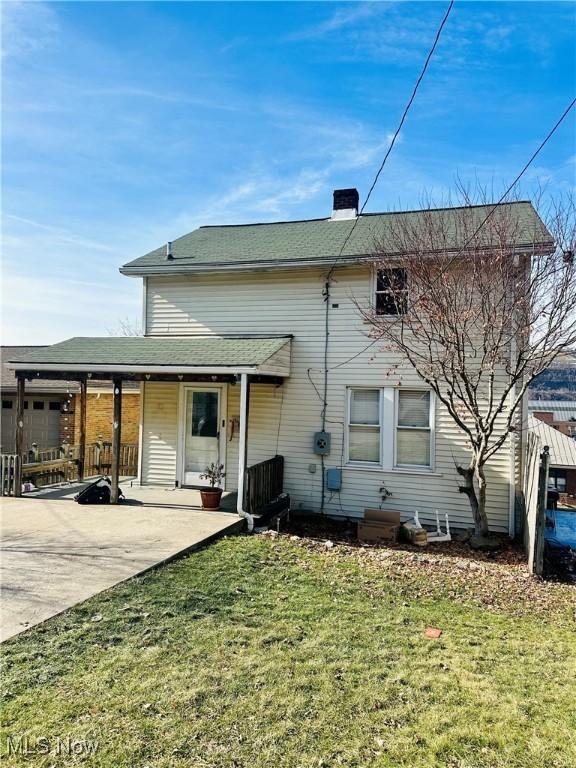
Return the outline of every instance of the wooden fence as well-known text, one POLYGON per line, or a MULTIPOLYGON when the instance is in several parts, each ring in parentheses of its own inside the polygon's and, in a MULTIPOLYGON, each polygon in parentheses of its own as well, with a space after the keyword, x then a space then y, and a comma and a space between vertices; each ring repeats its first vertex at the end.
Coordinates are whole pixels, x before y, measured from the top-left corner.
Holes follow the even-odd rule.
POLYGON ((523 537, 524 548, 528 558, 528 571, 536 575, 542 575, 544 568, 544 543, 546 508, 549 461, 549 451, 547 445, 542 449, 541 442, 538 436, 529 432, 527 435, 523 482, 524 516, 523 537))
MULTIPOLYGON (((13 455, 1 455, 0 474, 1 496, 15 496, 18 475, 24 488, 28 482, 37 487, 45 487, 64 482, 70 482, 78 480, 80 452, 78 446, 65 444, 60 447, 38 451, 35 446, 21 458, 13 455)), ((96 476, 111 474, 112 452, 111 444, 100 441, 86 447, 84 457, 84 478, 89 479, 96 476)), ((120 476, 136 476, 138 471, 138 444, 120 444, 120 476)))

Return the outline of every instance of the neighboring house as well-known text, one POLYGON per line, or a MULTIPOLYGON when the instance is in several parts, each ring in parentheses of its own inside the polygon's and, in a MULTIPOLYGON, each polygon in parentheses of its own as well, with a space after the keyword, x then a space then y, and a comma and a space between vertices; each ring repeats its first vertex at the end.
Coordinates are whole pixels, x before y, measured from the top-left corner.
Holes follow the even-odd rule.
POLYGON ((551 427, 565 435, 576 440, 576 400, 555 400, 551 401, 539 400, 530 400, 528 404, 528 410, 530 414, 551 427))
MULTIPOLYGON (((79 424, 76 416, 80 387, 77 381, 57 380, 36 378, 27 382, 24 406, 24 450, 28 451, 34 442, 42 450, 58 447, 64 443, 78 444, 79 424)), ((8 360, 40 351, 46 346, 4 346, 0 348, 1 361, 1 441, 0 452, 9 453, 14 450, 16 402, 16 375, 7 365, 8 360)), ((110 382, 95 382, 88 387, 87 400, 86 441, 88 445, 100 439, 110 442, 112 434, 112 390, 110 382)), ((126 396, 122 419, 123 443, 138 443, 140 407, 139 384, 127 383, 124 392, 126 396)))
MULTIPOLYGON (((378 279, 370 262, 375 240, 398 217, 408 217, 416 225, 424 214, 442 224, 452 210, 360 215, 352 236, 346 239, 358 210, 357 190, 336 190, 332 216, 322 219, 276 223, 202 227, 124 266, 121 273, 144 280, 144 338, 72 339, 33 355, 15 365, 19 371, 105 375, 117 381, 128 378, 142 381, 142 418, 140 483, 171 486, 198 485, 206 463, 219 460, 226 465, 225 489, 243 488, 245 467, 280 454, 285 458, 284 488, 292 498, 292 507, 338 516, 361 517, 365 508, 379 505, 383 485, 393 494, 385 503, 408 519, 416 508, 425 522, 435 521, 435 510, 449 514, 451 525, 463 527, 472 524, 468 501, 460 491, 455 462, 467 460, 465 438, 415 370, 388 352, 371 347, 356 302, 372 303, 382 315, 391 310, 384 288, 386 275, 378 279), (325 279, 332 265, 336 265, 330 292, 328 379, 326 418, 327 439, 314 440, 321 424, 326 312, 325 279)), ((495 530, 513 532, 519 450, 508 442, 488 465, 490 526, 495 530)), ((540 234, 542 250, 552 248, 551 238, 530 203, 513 203, 508 209, 526 236, 526 250, 533 250, 535 230, 540 234)), ((479 206, 470 210, 481 224, 491 207, 479 206)), ((463 245, 455 234, 454 249, 463 245)))
POLYGON ((576 497, 576 441, 572 440, 563 433, 531 415, 528 418, 528 428, 538 436, 542 446, 549 446, 550 452, 549 487, 555 489, 562 495, 576 497))
MULTIPOLYGON (((64 441, 72 442, 73 434, 73 425, 67 412, 71 405, 71 400, 79 388, 77 383, 69 381, 59 381, 38 379, 30 382, 27 387, 27 396, 24 404, 25 450, 29 450, 34 442, 41 450, 59 446, 64 441)), ((1 346, 0 353, 2 357, 1 376, 1 452, 10 454, 14 449, 16 402, 16 378, 14 372, 6 364, 6 360, 28 354, 42 348, 37 346, 1 346)))

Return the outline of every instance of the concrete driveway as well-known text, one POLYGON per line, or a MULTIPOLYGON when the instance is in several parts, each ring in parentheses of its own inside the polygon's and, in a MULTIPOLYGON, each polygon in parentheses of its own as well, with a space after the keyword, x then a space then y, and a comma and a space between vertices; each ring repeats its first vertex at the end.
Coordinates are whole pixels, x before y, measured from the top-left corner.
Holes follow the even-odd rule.
POLYGON ((67 498, 73 493, 47 494, 32 497, 2 498, 2 518, 0 640, 5 640, 128 578, 224 535, 238 532, 244 522, 230 512, 206 512, 199 508, 199 492, 184 490, 124 488, 124 492, 131 502, 115 506, 81 506, 67 498))

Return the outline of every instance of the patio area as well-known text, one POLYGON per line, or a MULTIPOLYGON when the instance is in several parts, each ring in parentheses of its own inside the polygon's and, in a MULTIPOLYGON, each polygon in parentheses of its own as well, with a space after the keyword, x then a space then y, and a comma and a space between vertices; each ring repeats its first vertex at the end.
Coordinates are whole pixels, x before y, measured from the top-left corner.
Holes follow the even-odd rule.
POLYGON ((77 484, 30 493, 20 498, 3 498, 2 531, 0 641, 11 637, 118 583, 200 547, 220 537, 240 532, 245 522, 236 515, 236 494, 225 494, 221 511, 202 511, 199 491, 190 489, 142 488, 125 481, 120 486, 127 500, 117 505, 77 505, 72 498, 85 485, 77 484))

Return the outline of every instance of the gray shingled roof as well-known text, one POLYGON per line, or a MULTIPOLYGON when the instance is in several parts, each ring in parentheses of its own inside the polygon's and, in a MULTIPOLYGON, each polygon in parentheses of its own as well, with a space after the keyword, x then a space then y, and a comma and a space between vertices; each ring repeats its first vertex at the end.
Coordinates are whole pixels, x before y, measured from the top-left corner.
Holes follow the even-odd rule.
MULTIPOLYGON (((153 273, 165 274, 198 271, 233 269, 249 264, 279 266, 287 262, 316 262, 329 261, 338 257, 343 244, 353 225, 353 220, 316 219, 312 220, 258 224, 202 227, 173 241, 172 246, 173 260, 166 260, 166 245, 122 266, 121 272, 130 275, 153 273)), ((369 256, 375 249, 375 241, 389 242, 390 251, 394 250, 393 233, 399 224, 411 228, 430 225, 444 229, 453 248, 461 247, 475 227, 480 225, 493 206, 473 206, 466 208, 447 208, 433 210, 367 214, 361 216, 341 256, 342 260, 356 259, 369 256), (463 216, 466 222, 465 232, 462 225, 463 216)), ((519 244, 550 243, 552 238, 530 202, 517 202, 499 206, 492 216, 508 216, 516 228, 515 241, 519 244)), ((487 225, 481 230, 486 239, 486 245, 490 245, 489 239, 494 236, 494 228, 487 225)))
MULTIPOLYGON (((19 357, 25 356, 41 349, 47 349, 43 346, 33 345, 27 346, 1 346, 0 353, 2 359, 1 372, 1 390, 7 392, 16 390, 16 377, 15 372, 8 367, 7 361, 19 357)), ((64 390, 72 392, 77 392, 80 388, 79 383, 75 381, 58 381, 43 379, 36 379, 27 383, 26 387, 27 391, 40 392, 60 392, 64 390)))
POLYGON ((104 365, 118 366, 120 370, 129 366, 172 366, 195 367, 254 366, 262 364, 289 342, 289 336, 259 338, 217 337, 75 337, 51 346, 39 348, 18 358, 11 356, 9 362, 29 363, 32 370, 35 365, 82 365, 86 367, 104 365))

